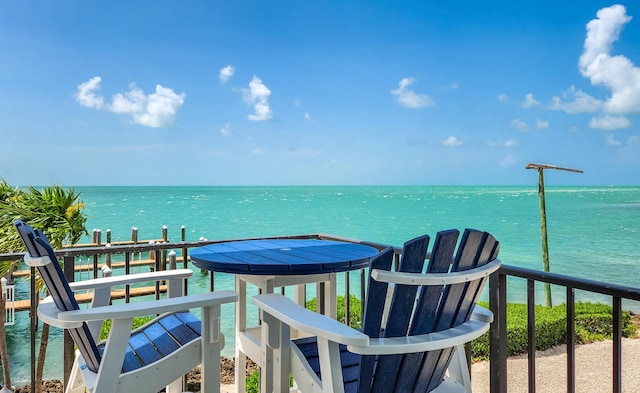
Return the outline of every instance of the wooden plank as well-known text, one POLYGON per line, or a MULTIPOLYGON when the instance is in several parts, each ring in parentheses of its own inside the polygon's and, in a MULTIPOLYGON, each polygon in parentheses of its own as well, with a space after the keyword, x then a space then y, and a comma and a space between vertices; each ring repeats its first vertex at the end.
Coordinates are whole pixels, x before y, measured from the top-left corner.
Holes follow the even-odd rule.
MULTIPOLYGON (((413 304, 416 297, 418 286, 414 285, 402 285, 396 284, 394 290, 384 335, 386 337, 396 337, 407 336, 413 311, 413 304)), ((414 273, 421 273, 426 260, 430 238, 426 235, 407 241, 404 245, 401 262, 396 270, 401 272, 414 273)), ((372 388, 372 392, 388 392, 400 381, 396 380, 404 355, 388 355, 379 357, 375 378, 372 388)))
MULTIPOLYGON (((439 350, 434 354, 417 353, 405 355, 399 372, 398 385, 399 389, 411 390, 414 385, 421 386, 425 391, 430 381, 430 377, 437 365, 437 360, 439 356, 439 350), (425 358, 431 360, 426 362, 425 358)), ((412 322, 411 335, 434 332, 437 319, 441 296, 444 286, 437 286, 423 286, 416 307, 416 311, 412 322)), ((452 262, 460 232, 457 230, 449 230, 437 232, 426 273, 447 273, 452 262)))
MULTIPOLYGON (((147 286, 149 287, 130 288, 130 297, 153 295, 155 292, 155 286, 147 286)), ((31 299, 21 300, 6 303, 6 308, 9 309, 13 306, 15 306, 15 311, 27 311, 30 309, 31 299)), ((86 303, 90 303, 93 299, 93 292, 75 294, 76 301, 81 304, 86 303)), ((111 293, 111 299, 113 300, 125 298, 125 289, 113 290, 111 293)), ((165 293, 167 289, 166 284, 159 287, 161 293, 165 293)))
MULTIPOLYGON (((363 332, 371 337, 379 337, 384 307, 388 287, 388 283, 378 282, 369 277, 368 293, 365 298, 366 304, 364 308, 363 327, 363 332)), ((361 360, 358 381, 357 391, 362 393, 371 391, 371 382, 375 368, 376 356, 363 356, 361 360)), ((394 254, 393 248, 387 248, 379 254, 371 259, 371 269, 391 270, 394 254)))
MULTIPOLYGON (((129 263, 131 267, 136 267, 151 266, 155 265, 155 260, 151 259, 143 259, 145 260, 130 261, 129 263)), ((78 273, 80 272, 91 271, 93 270, 93 264, 85 264, 83 265, 78 265, 74 266, 74 271, 78 273)), ((28 277, 30 273, 30 270, 20 270, 12 273, 12 277, 28 277)), ((125 261, 119 261, 111 263, 111 268, 125 268, 125 261)), ((176 262, 183 262, 183 257, 181 256, 176 256, 176 262)), ((190 257, 187 257, 187 261, 190 261, 190 257)), ((104 263, 98 266, 101 268, 104 264, 104 263)), ((169 261, 167 258, 167 264, 169 261)))
MULTIPOLYGON (((129 245, 144 244, 148 244, 149 242, 160 243, 166 241, 162 239, 152 239, 150 240, 141 240, 135 241, 131 240, 127 241, 118 241, 109 243, 113 246, 129 245)), ((105 242, 101 242, 100 244, 96 243, 80 243, 72 245, 64 245, 64 248, 74 248, 89 247, 102 246, 106 244, 105 242)))
MULTIPOLYGON (((489 262, 499 249, 496 240, 489 233, 466 229, 463 235, 453 267, 451 271, 463 271, 482 266, 489 262)), ((461 309, 461 305, 466 304, 467 308, 476 301, 478 287, 474 286, 470 291, 470 283, 462 283, 449 286, 444 290, 436 331, 447 329, 456 325, 458 314, 463 313, 463 320, 470 314, 468 310, 461 309)), ((434 388, 441 382, 453 354, 453 348, 441 350, 434 373, 429 384, 428 391, 434 388)))

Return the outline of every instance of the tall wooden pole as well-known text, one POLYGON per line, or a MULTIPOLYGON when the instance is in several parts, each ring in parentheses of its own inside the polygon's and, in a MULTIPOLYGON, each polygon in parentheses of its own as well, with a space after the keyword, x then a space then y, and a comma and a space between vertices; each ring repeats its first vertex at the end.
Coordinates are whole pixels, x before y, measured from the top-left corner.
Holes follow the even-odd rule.
MULTIPOLYGON (((535 164, 529 163, 524 169, 536 169, 538 172, 538 189, 539 199, 540 219, 542 243, 543 270, 546 272, 550 271, 549 255, 548 248, 548 240, 546 216, 546 208, 544 184, 544 169, 552 169, 561 170, 579 173, 583 173, 582 170, 559 167, 558 166, 543 164, 535 164)), ((545 293, 545 302, 547 307, 552 307, 552 301, 550 283, 544 283, 545 293)))
MULTIPOLYGON (((540 167, 537 168, 538 174, 538 189, 539 199, 540 219, 542 243, 542 249, 543 269, 546 273, 550 271, 548 244, 547 224, 546 219, 546 207, 544 185, 544 169, 540 167)), ((545 283, 544 286, 546 306, 552 307, 551 289, 549 283, 545 283)))

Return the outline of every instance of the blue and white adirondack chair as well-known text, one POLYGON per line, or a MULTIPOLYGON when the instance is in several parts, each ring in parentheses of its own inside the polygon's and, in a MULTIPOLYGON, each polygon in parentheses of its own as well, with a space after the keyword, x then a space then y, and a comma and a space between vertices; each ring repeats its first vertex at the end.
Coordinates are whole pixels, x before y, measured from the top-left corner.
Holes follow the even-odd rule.
POLYGON ((336 321, 298 306, 285 296, 272 294, 255 296, 252 301, 261 309, 263 363, 274 369, 271 384, 282 392, 287 391, 290 371, 297 387, 301 392, 471 392, 471 384, 463 345, 487 331, 493 319, 492 312, 475 305, 487 277, 501 265, 498 259, 499 243, 489 233, 472 230, 465 231, 456 250, 460 231, 452 230, 438 233, 429 258, 428 251, 429 236, 422 236, 405 243, 402 258, 396 271, 391 271, 394 250, 389 248, 372 258, 362 331, 356 330, 336 321), (290 327, 313 336, 289 341, 290 327))
POLYGON ((220 291, 181 297, 183 281, 193 273, 186 269, 108 277, 68 284, 51 246, 42 232, 21 221, 15 223, 27 250, 24 260, 30 266, 37 267, 48 289, 50 294, 38 307, 38 315, 45 323, 68 330, 78 349, 76 358, 65 393, 106 393, 157 392, 166 386, 168 392, 182 392, 181 377, 196 366, 202 365, 202 392, 220 392, 220 350, 224 344, 224 338, 220 332, 220 304, 238 301, 235 291, 220 291), (168 280, 170 298, 152 301, 110 305, 111 286, 158 280, 168 280), (74 296, 74 290, 94 289, 94 296, 91 308, 80 308, 74 296), (161 314, 148 324, 132 332, 133 317, 161 314), (104 320, 112 320, 109 338, 103 343, 95 343, 104 320), (188 310, 193 308, 201 308, 202 322, 188 310))

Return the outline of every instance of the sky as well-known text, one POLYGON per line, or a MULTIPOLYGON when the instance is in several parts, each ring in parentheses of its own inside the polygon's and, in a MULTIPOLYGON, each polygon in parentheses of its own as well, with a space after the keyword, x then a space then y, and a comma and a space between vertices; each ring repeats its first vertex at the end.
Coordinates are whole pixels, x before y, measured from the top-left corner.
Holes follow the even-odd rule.
POLYGON ((640 3, 633 2, 521 0, 467 1, 227 1, 29 1, 7 0, 0 3, 0 177, 12 185, 398 185, 536 185, 537 173, 524 167, 531 162, 584 170, 584 174, 546 170, 545 181, 551 185, 640 185, 640 3))

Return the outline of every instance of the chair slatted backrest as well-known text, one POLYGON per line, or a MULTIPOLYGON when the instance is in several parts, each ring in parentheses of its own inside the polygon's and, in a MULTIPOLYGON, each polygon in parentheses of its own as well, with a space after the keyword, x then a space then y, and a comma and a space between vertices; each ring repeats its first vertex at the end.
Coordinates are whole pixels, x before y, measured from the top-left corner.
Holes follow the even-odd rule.
MULTIPOLYGON (((382 326, 382 312, 388 284, 375 281, 370 277, 363 327, 364 333, 373 336, 395 337, 424 334, 447 329, 465 322, 469 319, 476 301, 483 287, 485 278, 474 282, 440 286, 395 285, 386 326, 382 326)), ((362 356, 358 392, 429 392, 440 384, 453 355, 453 347, 443 350, 400 355, 362 356)), ((483 266, 497 257, 499 244, 489 233, 466 229, 456 251, 459 235, 457 229, 437 233, 428 263, 424 267, 430 239, 426 235, 405 243, 402 258, 396 270, 406 272, 444 273, 467 270, 483 266)), ((371 269, 391 270, 393 250, 386 250, 371 261, 371 269)))
MULTIPOLYGON (((58 309, 62 311, 78 310, 79 306, 71 290, 58 261, 54 251, 47 238, 40 230, 36 229, 21 221, 15 221, 13 225, 17 228, 28 253, 33 258, 48 256, 51 262, 37 267, 42 278, 58 309)), ((70 329, 67 329, 85 360, 86 366, 92 371, 97 372, 101 361, 101 355, 92 336, 86 323, 83 323, 82 327, 70 329)))

